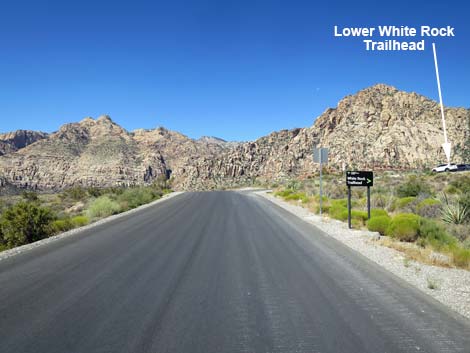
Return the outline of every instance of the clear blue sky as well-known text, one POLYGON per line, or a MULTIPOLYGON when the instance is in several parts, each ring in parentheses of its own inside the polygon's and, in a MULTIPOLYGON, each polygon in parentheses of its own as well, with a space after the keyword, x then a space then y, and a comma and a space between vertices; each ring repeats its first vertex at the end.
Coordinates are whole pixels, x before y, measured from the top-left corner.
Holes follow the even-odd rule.
POLYGON ((437 44, 444 103, 450 106, 470 107, 470 6, 463 1, 323 1, 263 1, 251 0, 177 1, 25 1, 2 1, 0 11, 0 132, 22 129, 54 131, 62 124, 80 120, 84 117, 108 114, 118 123, 129 130, 164 126, 195 138, 204 135, 213 135, 229 140, 251 140, 279 129, 309 126, 328 107, 334 106, 342 97, 379 82, 390 84, 404 90, 417 92, 438 100, 431 45, 423 52, 366 52, 360 39, 333 38, 333 26, 423 25, 455 27, 456 37, 434 40, 437 44))

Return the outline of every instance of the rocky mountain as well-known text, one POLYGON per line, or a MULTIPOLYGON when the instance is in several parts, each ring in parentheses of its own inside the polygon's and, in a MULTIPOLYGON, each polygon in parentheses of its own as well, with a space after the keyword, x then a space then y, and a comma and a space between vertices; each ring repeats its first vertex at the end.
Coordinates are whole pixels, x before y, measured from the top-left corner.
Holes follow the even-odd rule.
POLYGON ((0 156, 9 153, 14 152, 31 144, 39 140, 46 138, 48 134, 46 133, 27 130, 18 130, 13 132, 2 134, 0 134, 0 156))
MULTIPOLYGON (((251 182, 255 179, 275 181, 291 177, 305 177, 316 172, 319 167, 312 161, 312 149, 316 146, 329 147, 330 153, 329 170, 340 170, 348 168, 389 169, 412 169, 430 167, 445 161, 445 157, 440 146, 443 141, 439 104, 416 93, 406 93, 387 85, 379 84, 340 100, 336 108, 327 109, 311 127, 278 131, 252 142, 231 143, 210 136, 195 140, 176 132, 161 128, 128 132, 105 116, 95 120, 87 118, 78 123, 63 125, 58 132, 49 135, 23 148, 0 156, 0 177, 7 183, 23 188, 58 189, 75 185, 94 186, 137 185, 150 183, 157 178, 172 178, 174 186, 179 189, 204 189, 239 185, 251 182)), ((470 110, 462 108, 445 108, 449 140, 454 144, 452 162, 461 162, 470 151, 470 110)))
MULTIPOLYGON (((445 161, 445 156, 442 150, 443 135, 439 104, 416 93, 407 93, 382 83, 341 99, 336 108, 329 108, 317 119, 312 127, 278 131, 252 142, 240 144, 215 160, 201 159, 187 171, 187 175, 182 182, 182 188, 217 187, 221 185, 235 185, 249 182, 255 179, 266 181, 278 181, 292 176, 305 177, 312 174, 318 170, 318 164, 313 163, 312 152, 313 147, 328 147, 330 152, 328 169, 339 171, 347 168, 382 169, 399 169, 403 170, 429 168, 445 161)), ((448 138, 454 143, 452 162, 463 162, 464 156, 468 156, 470 151, 470 110, 462 108, 445 108, 448 138)))

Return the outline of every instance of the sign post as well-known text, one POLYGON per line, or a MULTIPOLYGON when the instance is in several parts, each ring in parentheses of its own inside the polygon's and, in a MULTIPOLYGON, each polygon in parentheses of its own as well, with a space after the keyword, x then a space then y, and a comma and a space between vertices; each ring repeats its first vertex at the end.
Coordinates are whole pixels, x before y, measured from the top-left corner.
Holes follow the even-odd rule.
POLYGON ((328 162, 328 148, 314 148, 313 152, 313 156, 314 162, 319 163, 320 165, 320 202, 319 200, 320 205, 319 214, 322 215, 322 198, 323 194, 322 183, 322 167, 323 163, 327 164, 328 162))
POLYGON ((367 187, 367 201, 368 219, 370 219, 371 208, 370 205, 370 187, 373 186, 373 171, 346 171, 346 184, 348 188, 348 226, 350 229, 352 228, 351 223, 351 186, 358 186, 367 187))

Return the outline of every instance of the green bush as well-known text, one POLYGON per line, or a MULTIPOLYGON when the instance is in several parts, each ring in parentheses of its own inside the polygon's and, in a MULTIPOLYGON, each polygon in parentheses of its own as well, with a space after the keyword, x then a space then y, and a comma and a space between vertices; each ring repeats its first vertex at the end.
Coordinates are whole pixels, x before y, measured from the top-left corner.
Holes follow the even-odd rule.
POLYGON ((347 199, 334 199, 332 200, 331 201, 331 205, 336 207, 340 207, 347 208, 347 199))
POLYGON ((352 210, 351 211, 351 218, 353 219, 357 219, 362 221, 363 222, 367 221, 368 217, 368 213, 366 211, 352 210))
POLYGON ((79 227, 81 227, 86 225, 90 222, 89 221, 88 217, 84 216, 76 216, 72 218, 71 219, 71 223, 73 224, 74 228, 79 227))
POLYGON ((462 175, 450 182, 450 185, 460 190, 462 193, 466 193, 470 194, 470 175, 462 175))
POLYGON ((100 218, 109 216, 113 214, 119 213, 121 209, 117 202, 110 199, 109 196, 104 195, 94 200, 90 205, 86 212, 87 216, 91 219, 96 218, 100 218))
POLYGON ((284 198, 288 196, 293 193, 293 191, 289 189, 284 189, 286 190, 279 191, 275 193, 275 195, 280 197, 284 198))
POLYGON ((307 203, 309 200, 305 193, 300 192, 296 192, 296 193, 289 194, 289 195, 284 197, 286 201, 287 200, 291 200, 296 201, 300 200, 303 203, 307 203))
MULTIPOLYGON (((351 210, 351 220, 356 220, 356 225, 364 225, 364 223, 367 219, 368 217, 367 212, 363 211, 355 210, 351 210)), ((348 212, 347 208, 343 209, 341 213, 337 219, 344 221, 348 219, 348 212)))
POLYGON ((88 195, 92 197, 97 198, 103 195, 105 191, 102 189, 94 187, 89 187, 87 190, 88 195))
POLYGON ((85 216, 76 216, 72 218, 69 218, 59 219, 52 222, 50 226, 53 233, 58 233, 65 232, 71 229, 83 226, 89 223, 89 219, 85 216))
POLYGON ((438 250, 444 246, 448 246, 457 244, 457 240, 452 236, 448 234, 444 228, 434 221, 432 220, 421 218, 419 224, 419 237, 425 241, 425 244, 429 244, 438 250))
POLYGON ((78 201, 83 200, 87 198, 87 190, 81 187, 77 186, 78 187, 74 187, 64 190, 62 194, 64 198, 69 198, 75 201, 78 201))
POLYGON ((460 267, 470 268, 470 250, 468 249, 457 247, 458 248, 454 248, 452 252, 454 264, 460 267))
POLYGON ((431 189, 427 183, 422 179, 415 176, 410 176, 408 180, 397 188, 397 195, 402 198, 405 197, 415 197, 421 194, 431 194, 431 189))
POLYGON ((373 231, 378 232, 382 235, 386 235, 385 234, 390 224, 391 220, 391 218, 387 215, 383 215, 379 216, 373 217, 367 222, 367 227, 369 231, 373 231))
POLYGON ((435 204, 440 204, 440 201, 436 199, 428 198, 427 198, 418 203, 418 204, 416 207, 416 208, 418 211, 422 208, 428 206, 437 205, 435 204))
MULTIPOLYGON (((470 210, 470 191, 469 191, 465 193, 464 193, 458 198, 458 202, 462 208, 466 208, 464 209, 470 210)), ((470 222, 470 211, 469 210, 467 214, 466 217, 466 221, 469 222, 470 222)))
POLYGON ((393 217, 391 221, 389 226, 386 231, 386 235, 399 239, 401 241, 414 241, 418 238, 420 221, 420 217, 414 214, 406 213, 402 213, 404 214, 399 214, 393 217))
POLYGON ((50 223, 56 218, 49 209, 40 206, 35 202, 26 202, 22 201, 4 210, 4 211, 0 218, 0 224, 1 232, 3 235, 4 243, 9 247, 13 247, 23 245, 48 237, 51 233, 50 223))
POLYGON ((69 218, 65 218, 67 219, 62 219, 56 220, 51 223, 51 229, 53 233, 59 233, 67 231, 73 228, 74 228, 74 226, 69 218))
POLYGON ((329 214, 331 218, 343 221, 347 219, 348 215, 347 214, 347 208, 343 206, 339 203, 334 203, 332 202, 328 211, 329 214), (344 214, 346 211, 346 217, 344 214))
POLYGON ((22 197, 25 201, 30 202, 34 202, 39 201, 39 197, 37 193, 33 191, 23 191, 21 194, 22 197))
POLYGON ((408 197, 403 197, 396 200, 396 208, 401 209, 405 208, 407 206, 416 200, 416 197, 412 196, 408 197))
POLYGON ((376 209, 371 209, 371 218, 382 216, 388 216, 388 215, 387 211, 383 209, 379 209, 375 208, 376 209))
POLYGON ((123 205, 123 209, 132 209, 144 204, 146 204, 156 199, 159 195, 153 190, 149 188, 131 188, 124 190, 124 192, 118 196, 117 200, 119 204, 123 205))

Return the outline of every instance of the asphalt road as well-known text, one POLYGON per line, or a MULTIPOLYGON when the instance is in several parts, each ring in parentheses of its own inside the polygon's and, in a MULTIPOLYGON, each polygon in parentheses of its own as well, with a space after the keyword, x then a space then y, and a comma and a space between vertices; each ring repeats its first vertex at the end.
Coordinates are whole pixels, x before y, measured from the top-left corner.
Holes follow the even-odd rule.
POLYGON ((450 311, 331 238, 264 199, 251 193, 223 192, 183 194, 147 209, 0 262, 0 352, 29 353, 116 352, 204 352, 310 352, 470 352, 470 325, 468 321, 450 311))

